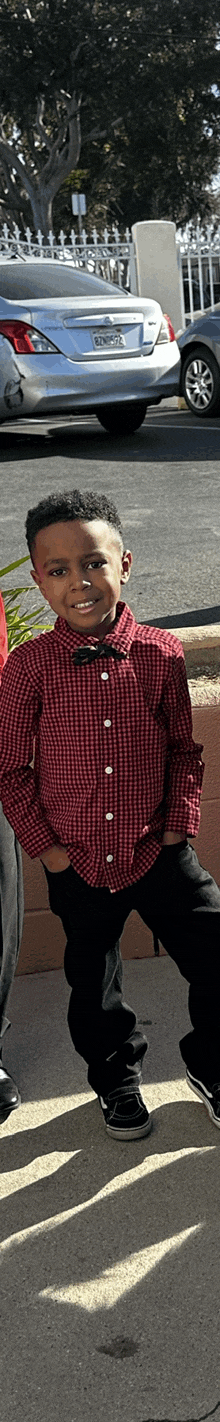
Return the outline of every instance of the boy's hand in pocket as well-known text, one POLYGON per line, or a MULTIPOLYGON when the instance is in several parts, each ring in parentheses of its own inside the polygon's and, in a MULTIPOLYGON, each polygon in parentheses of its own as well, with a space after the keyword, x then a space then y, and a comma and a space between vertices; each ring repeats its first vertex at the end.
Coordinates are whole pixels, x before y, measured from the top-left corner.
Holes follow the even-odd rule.
POLYGON ((42 862, 48 870, 50 872, 58 873, 70 866, 70 861, 65 849, 62 845, 54 845, 48 850, 42 853, 40 857, 42 862))

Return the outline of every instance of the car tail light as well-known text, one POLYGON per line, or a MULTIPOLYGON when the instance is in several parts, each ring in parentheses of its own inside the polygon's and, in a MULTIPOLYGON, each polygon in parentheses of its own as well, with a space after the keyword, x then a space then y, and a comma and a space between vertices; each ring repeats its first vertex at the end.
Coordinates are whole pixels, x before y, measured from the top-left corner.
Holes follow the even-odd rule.
POLYGON ((56 351, 57 347, 53 344, 38 331, 33 328, 23 321, 8 319, 0 321, 0 332, 12 345, 15 352, 24 354, 37 353, 43 353, 56 351))
POLYGON ((170 317, 164 313, 159 332, 156 344, 170 342, 175 340, 175 334, 172 323, 170 317))

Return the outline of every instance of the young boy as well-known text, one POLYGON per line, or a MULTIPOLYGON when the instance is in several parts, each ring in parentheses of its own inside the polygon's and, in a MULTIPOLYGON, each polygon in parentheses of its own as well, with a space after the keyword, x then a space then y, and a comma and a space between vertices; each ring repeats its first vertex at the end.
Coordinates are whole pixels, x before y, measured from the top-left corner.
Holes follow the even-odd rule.
POLYGON ((191 709, 182 644, 170 633, 137 623, 128 605, 120 600, 120 589, 129 581, 133 553, 124 549, 122 528, 115 505, 103 495, 75 490, 50 495, 27 513, 26 535, 33 565, 32 578, 57 616, 54 629, 17 648, 9 657, 2 675, 0 730, 0 791, 4 812, 30 858, 40 857, 47 879, 51 910, 60 916, 67 938, 64 965, 71 992, 67 1022, 76 1049, 88 1063, 88 1081, 98 1096, 109 1135, 123 1139, 136 1139, 149 1133, 151 1121, 140 1091, 142 1061, 148 1045, 132 1009, 123 1000, 119 939, 130 910, 136 909, 165 947, 189 983, 189 1009, 192 1028, 181 1041, 180 1048, 189 1085, 204 1101, 214 1123, 220 1128, 220 1050, 219 1027, 220 977, 220 891, 208 872, 201 867, 188 838, 198 834, 203 773, 202 746, 193 743, 191 709))

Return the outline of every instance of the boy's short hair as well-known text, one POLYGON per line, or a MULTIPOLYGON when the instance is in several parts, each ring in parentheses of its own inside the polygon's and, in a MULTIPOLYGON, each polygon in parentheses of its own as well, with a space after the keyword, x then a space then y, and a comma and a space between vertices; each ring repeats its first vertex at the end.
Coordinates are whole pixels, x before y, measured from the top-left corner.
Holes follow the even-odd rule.
POLYGON ((35 506, 28 511, 25 527, 26 537, 30 555, 34 562, 33 555, 34 547, 37 534, 40 530, 56 522, 62 522, 78 520, 88 522, 94 519, 100 519, 108 523, 117 534, 123 549, 124 545, 122 526, 115 504, 104 495, 91 491, 82 491, 76 489, 68 491, 62 491, 48 495, 35 506))

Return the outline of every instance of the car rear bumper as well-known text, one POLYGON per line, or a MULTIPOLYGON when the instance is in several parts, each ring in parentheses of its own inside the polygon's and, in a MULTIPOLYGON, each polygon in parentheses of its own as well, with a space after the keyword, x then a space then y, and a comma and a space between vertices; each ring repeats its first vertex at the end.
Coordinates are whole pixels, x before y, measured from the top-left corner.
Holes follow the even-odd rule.
MULTIPOLYGON (((13 387, 9 415, 8 386, 9 382, 7 379, 7 393, 1 389, 0 408, 0 418, 4 419, 54 413, 74 412, 74 408, 92 411, 107 403, 135 400, 145 400, 151 403, 167 396, 178 394, 180 375, 180 356, 177 344, 173 342, 168 346, 156 346, 151 356, 138 356, 126 361, 121 358, 90 363, 85 361, 74 362, 60 354, 47 356, 43 355, 17 356, 16 361, 17 374, 20 378, 19 390, 20 402, 18 407, 16 391, 16 402, 13 408, 13 387)), ((13 353, 11 349, 12 387, 14 378, 13 353)))

